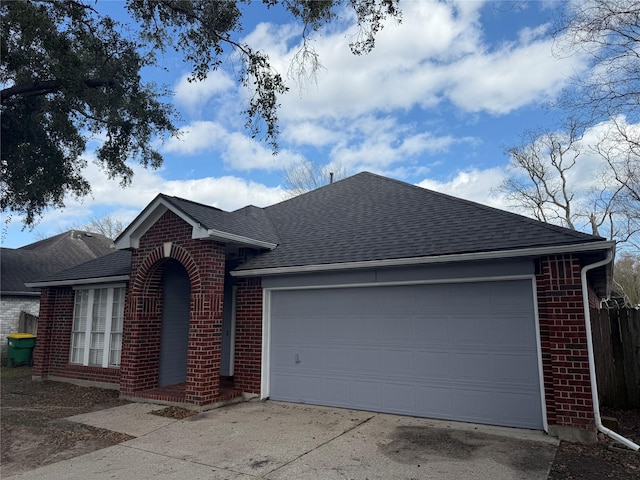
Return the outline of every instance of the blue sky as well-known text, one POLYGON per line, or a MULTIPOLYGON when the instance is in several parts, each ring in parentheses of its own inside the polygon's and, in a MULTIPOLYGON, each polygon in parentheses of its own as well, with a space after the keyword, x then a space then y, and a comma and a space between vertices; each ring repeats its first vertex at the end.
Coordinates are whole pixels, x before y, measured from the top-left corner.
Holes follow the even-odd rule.
MULTIPOLYGON (((136 166, 132 185, 125 189, 107 178, 91 161, 85 172, 93 187, 92 195, 81 200, 69 198, 65 209, 48 211, 33 231, 24 230, 16 217, 6 230, 2 246, 15 248, 36 241, 36 234, 52 235, 86 222, 88 218, 109 214, 128 223, 160 192, 231 210, 247 205, 268 206, 287 197, 281 173, 290 164, 308 160, 337 166, 353 174, 366 170, 499 208, 510 209, 504 198, 493 191, 504 177, 508 160, 503 147, 517 145, 526 129, 555 126, 562 116, 547 107, 569 83, 571 75, 582 72, 587 62, 579 56, 556 56, 550 33, 552 22, 567 2, 534 1, 494 2, 469 1, 440 2, 400 1, 404 13, 401 25, 390 23, 378 34, 376 48, 367 56, 353 57, 348 45, 356 31, 349 16, 313 37, 323 67, 314 79, 302 84, 288 77, 290 92, 282 98, 280 153, 274 157, 266 143, 251 138, 241 114, 248 96, 232 73, 239 66, 230 54, 219 71, 212 72, 204 82, 188 83, 189 67, 170 51, 160 59, 165 70, 145 69, 144 79, 166 84, 174 90, 172 101, 182 118, 179 124, 183 132, 180 139, 172 139, 159 147, 165 159, 161 170, 145 170, 136 166)), ((283 14, 268 12, 257 2, 248 7, 243 30, 239 36, 268 53, 275 68, 286 76, 293 55, 298 51, 301 27, 283 14)), ((588 163, 574 173, 586 187, 596 168, 588 163)), ((98 2, 102 9, 122 18, 122 2, 98 2)))

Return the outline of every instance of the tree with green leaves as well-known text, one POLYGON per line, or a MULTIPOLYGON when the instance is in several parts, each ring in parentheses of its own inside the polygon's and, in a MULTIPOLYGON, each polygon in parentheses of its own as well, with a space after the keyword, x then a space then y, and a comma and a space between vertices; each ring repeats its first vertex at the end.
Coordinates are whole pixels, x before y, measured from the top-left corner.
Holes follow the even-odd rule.
MULTIPOLYGON (((63 207, 65 195, 86 196, 92 188, 82 172, 86 164, 82 156, 94 139, 96 160, 110 178, 119 178, 123 185, 130 184, 133 172, 128 161, 139 161, 144 167, 158 168, 163 158, 154 146, 156 139, 178 134, 176 113, 168 102, 169 92, 160 86, 142 81, 141 69, 158 64, 156 52, 171 48, 181 53, 191 69, 190 81, 204 80, 231 51, 242 61, 237 80, 250 91, 250 98, 244 109, 247 127, 253 136, 262 136, 277 153, 279 97, 288 90, 283 77, 273 69, 265 52, 238 39, 242 26, 243 6, 251 0, 127 0, 126 7, 131 19, 130 24, 124 25, 98 11, 95 0, 21 0, 0 3, 0 105, 1 111, 0 208, 4 213, 21 215, 25 225, 32 226, 48 207, 63 207)), ((338 18, 344 4, 350 5, 355 13, 360 34, 351 45, 353 54, 365 54, 374 48, 376 35, 387 18, 401 19, 398 0, 261 0, 270 8, 282 8, 303 24, 302 49, 295 61, 311 61, 310 72, 314 71, 319 61, 308 41, 313 33, 338 18)))

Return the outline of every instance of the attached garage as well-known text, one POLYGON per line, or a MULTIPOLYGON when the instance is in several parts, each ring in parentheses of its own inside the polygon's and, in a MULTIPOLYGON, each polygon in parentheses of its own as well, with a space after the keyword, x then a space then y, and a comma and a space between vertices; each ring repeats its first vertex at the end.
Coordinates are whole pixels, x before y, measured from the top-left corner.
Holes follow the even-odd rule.
POLYGON ((538 429, 544 429, 536 318, 531 279, 329 288, 273 289, 269 295, 268 391, 270 399, 463 421, 538 429))

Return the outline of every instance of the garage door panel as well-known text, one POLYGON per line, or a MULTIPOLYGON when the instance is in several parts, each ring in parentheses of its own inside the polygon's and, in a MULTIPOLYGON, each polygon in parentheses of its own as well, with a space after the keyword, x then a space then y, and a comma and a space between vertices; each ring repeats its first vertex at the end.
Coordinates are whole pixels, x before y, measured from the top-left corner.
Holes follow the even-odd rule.
POLYGON ((339 406, 351 403, 350 381, 345 379, 339 379, 333 378, 324 380, 324 397, 326 405, 339 406))
POLYGON ((527 355, 522 352, 516 353, 500 354, 495 355, 494 367, 495 377, 497 381, 505 382, 514 385, 529 385, 529 380, 538 374, 538 367, 537 362, 532 361, 532 355, 527 355))
POLYGON ((407 413, 415 411, 416 407, 415 397, 416 398, 414 385, 410 385, 391 383, 383 385, 381 393, 381 403, 385 411, 396 413, 407 413))
POLYGON ((415 360, 414 370, 417 378, 422 379, 420 380, 443 378, 447 379, 451 377, 451 368, 450 353, 445 351, 417 351, 414 355, 415 360))
POLYGON ((453 376, 462 381, 468 380, 472 380, 476 382, 485 382, 490 385, 493 380, 493 360, 490 353, 457 353, 452 355, 451 359, 453 376))
POLYGON ((284 345, 273 345, 272 351, 273 351, 271 358, 271 366, 273 371, 280 371, 287 368, 291 367, 294 362, 296 351, 297 350, 294 346, 284 345))
POLYGON ((408 352, 404 350, 383 350, 380 357, 381 363, 381 373, 392 376, 414 375, 415 356, 412 352, 408 352))
POLYGON ((274 291, 271 298, 270 395, 273 399, 493 424, 542 429, 542 414, 532 288, 530 280, 476 283, 274 291))
POLYGON ((381 401, 380 399, 382 386, 380 382, 372 381, 354 380, 351 384, 351 388, 352 400, 355 404, 360 405, 362 409, 379 410, 381 407, 381 401))
POLYGON ((530 339, 535 336, 535 325, 530 325, 528 321, 530 317, 524 316, 520 313, 516 314, 506 314, 504 311, 493 315, 493 328, 490 333, 492 346, 507 346, 511 348, 521 348, 532 349, 530 339))
POLYGON ((427 309, 423 311, 423 316, 415 319, 413 323, 414 326, 412 343, 417 345, 430 346, 438 346, 449 343, 449 335, 448 318, 445 316, 438 316, 432 311, 427 309), (424 314, 428 311, 428 317, 424 314))
POLYGON ((453 406, 453 412, 456 418, 464 418, 468 421, 478 422, 482 422, 489 418, 495 417, 493 410, 494 405, 492 392, 485 389, 466 389, 456 388, 452 390, 453 406))
POLYGON ((403 345, 413 344, 415 336, 413 330, 415 318, 411 316, 401 316, 397 312, 395 316, 389 316, 378 320, 378 330, 380 335, 379 340, 381 344, 392 345, 396 344, 403 345))
POLYGON ((375 343, 379 342, 380 334, 378 326, 379 324, 379 319, 373 316, 358 316, 354 315, 345 319, 346 327, 346 335, 348 342, 352 345, 366 344, 367 345, 373 342, 375 343))
POLYGON ((372 348, 367 349, 357 348, 352 348, 350 358, 350 363, 343 368, 348 371, 354 374, 373 374, 375 375, 380 373, 380 350, 372 348))
POLYGON ((449 343, 453 346, 476 346, 483 347, 489 345, 489 337, 490 333, 488 327, 487 320, 477 317, 478 313, 476 311, 475 316, 456 316, 450 315, 448 319, 448 335, 449 343))
POLYGON ((449 419, 453 418, 452 402, 453 398, 452 388, 448 386, 439 386, 434 385, 430 386, 418 386, 416 389, 416 411, 423 412, 423 416, 436 418, 449 419))
POLYGON ((540 399, 537 393, 532 391, 528 393, 506 392, 496 392, 496 409, 502 420, 505 424, 509 424, 513 426, 528 427, 536 421, 535 415, 540 399))

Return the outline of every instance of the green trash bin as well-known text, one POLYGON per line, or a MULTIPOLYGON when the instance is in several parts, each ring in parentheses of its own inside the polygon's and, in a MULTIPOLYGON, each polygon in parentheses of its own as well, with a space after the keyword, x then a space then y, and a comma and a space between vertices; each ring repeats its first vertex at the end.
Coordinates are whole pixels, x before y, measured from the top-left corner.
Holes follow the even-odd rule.
POLYGON ((9 367, 26 364, 31 366, 33 363, 33 348, 35 347, 36 337, 35 335, 27 333, 12 333, 7 336, 8 346, 8 357, 7 364, 9 367))

